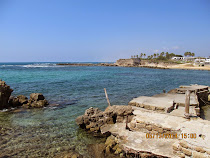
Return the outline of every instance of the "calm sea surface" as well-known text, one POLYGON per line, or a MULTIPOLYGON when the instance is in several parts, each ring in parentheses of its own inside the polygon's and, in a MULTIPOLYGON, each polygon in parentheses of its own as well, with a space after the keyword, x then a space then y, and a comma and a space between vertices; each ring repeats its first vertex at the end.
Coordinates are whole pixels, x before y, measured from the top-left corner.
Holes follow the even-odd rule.
MULTIPOLYGON (((60 103, 61 107, 47 107, 43 109, 31 109, 23 111, 7 112, 0 112, 0 126, 1 130, 0 141, 0 155, 7 155, 17 157, 51 157, 68 150, 75 148, 75 150, 88 157, 87 150, 87 145, 101 141, 101 139, 96 139, 77 127, 75 123, 75 118, 83 113, 89 107, 97 107, 104 111, 107 104, 103 88, 106 88, 112 105, 127 105, 132 98, 142 95, 150 96, 158 93, 162 93, 163 89, 168 90, 176 88, 180 85, 199 84, 210 86, 210 71, 186 70, 170 70, 139 68, 115 67, 88 67, 66 66, 56 66, 55 63, 0 63, 0 78, 14 89, 13 96, 22 94, 29 97, 30 93, 36 92, 43 93, 47 100, 51 103, 60 103)), ((209 107, 205 107, 206 119, 210 119, 209 107)))

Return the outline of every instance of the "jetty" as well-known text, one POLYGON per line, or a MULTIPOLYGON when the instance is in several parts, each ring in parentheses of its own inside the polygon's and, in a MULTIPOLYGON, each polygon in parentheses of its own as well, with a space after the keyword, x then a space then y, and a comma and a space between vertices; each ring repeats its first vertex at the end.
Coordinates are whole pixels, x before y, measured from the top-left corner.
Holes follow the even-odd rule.
POLYGON ((209 87, 202 85, 191 85, 187 86, 181 86, 166 93, 155 95, 150 97, 146 96, 141 96, 130 101, 128 105, 117 105, 109 106, 104 112, 94 108, 86 110, 85 115, 78 117, 76 121, 79 126, 91 131, 94 133, 100 133, 104 135, 109 135, 105 144, 106 146, 105 152, 107 153, 112 152, 118 154, 122 157, 191 157, 195 158, 210 157, 210 121, 200 118, 201 112, 201 107, 209 103, 209 87))

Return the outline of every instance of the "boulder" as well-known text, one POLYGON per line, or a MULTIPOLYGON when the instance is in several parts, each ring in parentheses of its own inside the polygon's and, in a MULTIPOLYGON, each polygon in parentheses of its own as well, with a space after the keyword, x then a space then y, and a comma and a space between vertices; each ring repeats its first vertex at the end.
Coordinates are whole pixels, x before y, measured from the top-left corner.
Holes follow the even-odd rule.
POLYGON ((28 98, 27 97, 23 95, 19 95, 18 97, 17 95, 18 100, 21 105, 29 103, 28 102, 28 98))
POLYGON ((12 107, 18 107, 28 103, 28 98, 27 97, 23 95, 18 95, 20 96, 16 97, 11 96, 9 99, 9 105, 12 107))
POLYGON ((14 91, 9 87, 11 86, 8 86, 5 82, 5 81, 0 80, 0 109, 8 108, 9 106, 9 99, 11 95, 11 93, 14 91))
POLYGON ((30 99, 28 104, 24 104, 24 106, 30 108, 30 107, 35 108, 41 108, 49 104, 48 102, 43 95, 44 94, 38 93, 33 93, 30 95, 30 99))
POLYGON ((30 94, 30 99, 31 101, 35 101, 44 100, 46 98, 42 95, 44 94, 38 93, 34 93, 30 94))

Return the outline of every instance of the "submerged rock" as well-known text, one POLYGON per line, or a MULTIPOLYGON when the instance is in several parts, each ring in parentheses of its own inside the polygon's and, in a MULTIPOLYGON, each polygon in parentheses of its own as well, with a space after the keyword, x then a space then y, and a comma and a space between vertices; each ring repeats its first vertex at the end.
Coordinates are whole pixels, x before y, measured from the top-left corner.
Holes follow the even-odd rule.
POLYGON ((13 91, 14 90, 9 87, 11 86, 8 86, 5 82, 5 81, 0 80, 0 109, 9 108, 9 99, 11 95, 11 94, 13 91))

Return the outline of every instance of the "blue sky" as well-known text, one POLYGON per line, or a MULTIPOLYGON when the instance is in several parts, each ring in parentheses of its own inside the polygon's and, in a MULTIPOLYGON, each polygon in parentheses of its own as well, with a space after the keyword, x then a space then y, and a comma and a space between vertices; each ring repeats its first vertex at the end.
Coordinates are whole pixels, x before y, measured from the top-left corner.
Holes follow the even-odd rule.
POLYGON ((120 58, 128 58, 132 55, 143 53, 149 55, 155 53, 168 52, 172 53, 182 54, 186 51, 194 52, 198 56, 210 56, 210 0, 73 0, 0 0, 0 62, 27 61, 37 62, 46 61, 79 61, 83 62, 88 61, 114 61, 120 58))

